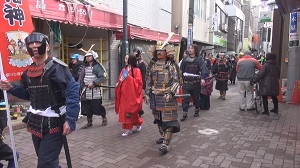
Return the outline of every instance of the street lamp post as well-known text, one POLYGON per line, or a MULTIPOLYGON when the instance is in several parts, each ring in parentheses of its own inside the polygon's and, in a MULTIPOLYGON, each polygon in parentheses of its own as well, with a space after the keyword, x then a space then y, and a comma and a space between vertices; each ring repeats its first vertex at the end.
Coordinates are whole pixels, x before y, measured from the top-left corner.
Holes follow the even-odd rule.
POLYGON ((123 0, 123 33, 122 44, 121 65, 121 70, 123 66, 124 68, 125 62, 124 62, 125 60, 125 55, 128 54, 129 50, 128 49, 128 30, 127 25, 128 11, 127 13, 128 9, 128 0, 123 0))

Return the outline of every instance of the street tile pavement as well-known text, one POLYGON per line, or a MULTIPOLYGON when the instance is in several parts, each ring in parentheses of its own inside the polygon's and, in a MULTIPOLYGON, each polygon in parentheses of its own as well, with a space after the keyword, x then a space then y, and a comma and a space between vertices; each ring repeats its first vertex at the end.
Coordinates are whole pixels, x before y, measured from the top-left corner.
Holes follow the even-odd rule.
MULTIPOLYGON (((289 168, 300 167, 300 108, 298 105, 286 104, 280 104, 280 115, 271 114, 270 116, 258 115, 253 111, 239 111, 239 107, 238 103, 240 99, 236 85, 229 85, 229 90, 225 100, 218 99, 218 94, 216 90, 211 97, 211 109, 208 111, 201 111, 200 118, 193 118, 194 108, 190 107, 188 121, 181 122, 181 131, 173 136, 171 144, 171 149, 168 154, 162 155, 158 150, 159 146, 155 142, 159 136, 157 126, 153 124, 153 117, 148 107, 144 106, 145 113, 143 116, 144 121, 142 132, 136 132, 130 136, 126 137, 121 137, 122 129, 114 110, 113 102, 106 102, 108 113, 108 126, 102 127, 100 117, 94 117, 93 127, 88 129, 79 129, 86 123, 86 118, 82 118, 78 121, 77 130, 68 136, 69 145, 71 154, 72 162, 74 168, 129 168, 133 167, 154 168, 184 167, 185 168, 195 167, 212 168, 226 167, 235 168, 289 168), (213 129, 219 132, 211 135, 198 134, 198 130, 203 130, 205 129, 213 129)), ((14 131, 17 149, 21 154, 19 164, 21 168, 29 168, 36 167, 36 162, 37 158, 31 140, 31 135, 24 129, 14 131)), ((63 168, 67 167, 63 149, 60 157, 60 161, 63 168)), ((9 143, 9 138, 4 140, 9 143)))

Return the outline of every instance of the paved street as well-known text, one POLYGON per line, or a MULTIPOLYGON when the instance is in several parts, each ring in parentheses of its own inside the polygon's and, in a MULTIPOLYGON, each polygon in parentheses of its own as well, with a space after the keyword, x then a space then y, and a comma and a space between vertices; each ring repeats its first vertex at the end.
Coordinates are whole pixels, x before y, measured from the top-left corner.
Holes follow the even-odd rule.
MULTIPOLYGON (((169 153, 165 155, 161 155, 158 150, 159 145, 154 143, 159 136, 158 130, 156 125, 152 124, 153 118, 148 107, 144 106, 146 113, 143 117, 144 122, 142 131, 134 134, 128 137, 121 137, 122 130, 121 124, 117 122, 117 118, 112 105, 108 108, 108 125, 102 128, 99 117, 95 118, 93 127, 85 130, 78 129, 68 137, 73 165, 74 168, 97 168, 104 167, 108 168, 119 167, 125 168, 128 167, 159 168, 172 167, 204 167, 208 168, 221 167, 264 167, 277 168, 300 167, 300 107, 286 104, 280 104, 280 115, 271 114, 270 116, 257 115, 254 111, 242 112, 238 110, 238 102, 240 98, 237 92, 237 86, 228 85, 230 89, 227 95, 227 100, 219 100, 217 91, 215 91, 211 97, 211 109, 208 111, 202 111, 199 118, 193 118, 194 107, 190 111, 188 121, 181 122, 181 132, 174 135, 171 144, 171 149, 169 153), (198 130, 208 129, 207 128, 219 131, 217 135, 203 135, 198 133, 198 130)), ((36 157, 31 140, 31 136, 24 128, 15 132, 15 137, 17 146, 17 150, 21 153, 20 163, 20 168, 31 168, 36 166, 36 157)), ((66 167, 64 155, 62 151, 61 158, 62 168, 66 167)), ((80 128, 85 122, 85 117, 79 120, 77 127, 80 128)), ((8 137, 5 141, 9 141, 8 137)))

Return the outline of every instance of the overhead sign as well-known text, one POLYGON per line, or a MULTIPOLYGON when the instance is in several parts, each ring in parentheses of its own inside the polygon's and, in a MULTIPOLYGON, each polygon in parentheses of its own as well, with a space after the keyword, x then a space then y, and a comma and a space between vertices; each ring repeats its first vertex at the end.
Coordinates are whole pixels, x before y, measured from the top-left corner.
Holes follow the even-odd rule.
POLYGON ((188 24, 188 32, 187 47, 188 47, 193 44, 193 24, 188 24))
POLYGON ((24 40, 33 29, 33 26, 27 0, 5 0, 0 3, 0 5, 2 8, 0 11, 0 24, 1 22, 0 31, 0 48, 3 64, 4 74, 6 78, 10 81, 20 80, 21 75, 27 68, 32 62, 31 56, 27 54, 27 51, 24 40))
POLYGON ((264 23, 265 22, 272 22, 272 11, 263 11, 265 12, 260 12, 260 22, 264 23))
POLYGON ((289 47, 299 47, 299 32, 300 32, 299 28, 300 26, 298 24, 300 19, 299 14, 300 16, 300 12, 292 12, 290 15, 290 24, 289 41, 289 47))
POLYGON ((216 14, 213 14, 212 19, 212 25, 211 30, 215 32, 216 30, 217 32, 219 28, 218 27, 218 13, 214 13, 216 14))

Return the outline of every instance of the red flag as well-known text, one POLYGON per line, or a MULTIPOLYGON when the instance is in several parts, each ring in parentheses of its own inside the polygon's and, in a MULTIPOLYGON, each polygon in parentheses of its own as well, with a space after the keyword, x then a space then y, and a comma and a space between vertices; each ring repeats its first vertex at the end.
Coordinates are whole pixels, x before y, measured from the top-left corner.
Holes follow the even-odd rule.
POLYGON ((0 49, 2 57, 4 72, 5 76, 9 81, 13 81, 20 80, 21 74, 32 62, 31 56, 27 54, 26 46, 24 40, 33 30, 33 26, 28 4, 28 0, 3 0, 0 4, 1 9, 0 10, 0 24, 1 22, 0 31, 0 49))

